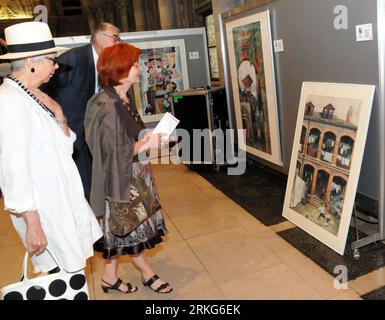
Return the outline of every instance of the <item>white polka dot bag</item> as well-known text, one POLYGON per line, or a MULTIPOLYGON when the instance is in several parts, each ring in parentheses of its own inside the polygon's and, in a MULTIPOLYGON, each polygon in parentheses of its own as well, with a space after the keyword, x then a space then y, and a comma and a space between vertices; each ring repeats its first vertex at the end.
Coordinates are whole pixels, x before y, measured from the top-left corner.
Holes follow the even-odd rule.
MULTIPOLYGON (((28 258, 29 256, 27 251, 24 258, 22 274, 22 281, 6 286, 1 289, 1 299, 4 300, 88 300, 89 293, 86 278, 83 270, 75 273, 68 273, 61 269, 58 273, 48 275, 40 276, 30 279, 27 276, 28 258)), ((50 251, 49 252, 55 261, 59 265, 50 251)))

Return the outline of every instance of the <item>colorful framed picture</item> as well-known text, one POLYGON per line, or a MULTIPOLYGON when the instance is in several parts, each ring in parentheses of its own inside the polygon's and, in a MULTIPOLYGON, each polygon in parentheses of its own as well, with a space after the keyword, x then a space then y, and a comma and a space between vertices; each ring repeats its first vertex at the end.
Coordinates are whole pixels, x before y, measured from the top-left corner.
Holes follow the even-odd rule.
POLYGON ((139 62, 142 66, 141 83, 134 88, 136 104, 144 122, 155 122, 160 120, 165 112, 171 112, 171 94, 178 90, 184 90, 189 88, 189 82, 186 56, 185 43, 183 39, 179 40, 173 40, 145 42, 134 43, 134 45, 142 50, 139 62))
POLYGON ((232 90, 237 128, 244 130, 246 144, 244 147, 246 152, 273 163, 282 167, 279 125, 273 57, 271 32, 270 27, 269 10, 225 23, 232 90))
POLYGON ((375 86, 367 85, 343 84, 304 82, 303 84, 291 161, 283 212, 283 216, 340 254, 344 254, 360 173, 374 95, 375 86))

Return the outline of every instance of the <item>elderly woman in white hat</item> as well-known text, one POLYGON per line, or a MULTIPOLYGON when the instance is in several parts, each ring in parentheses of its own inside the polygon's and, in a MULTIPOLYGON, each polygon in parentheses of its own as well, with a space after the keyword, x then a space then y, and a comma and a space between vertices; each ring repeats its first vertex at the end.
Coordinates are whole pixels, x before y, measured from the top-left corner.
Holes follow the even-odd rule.
POLYGON ((68 272, 77 272, 85 267, 87 258, 93 256, 93 243, 102 237, 102 233, 94 215, 85 198, 80 177, 71 156, 73 143, 76 138, 67 126, 66 119, 60 106, 52 99, 38 89, 41 84, 48 82, 58 67, 55 59, 57 52, 63 49, 55 46, 48 25, 40 22, 25 22, 5 28, 5 35, 8 46, 8 53, 0 57, 11 60, 11 72, 0 87, 0 187, 3 192, 5 209, 11 212, 11 220, 32 258, 36 272, 49 272, 59 267, 68 272), (52 260, 51 253, 57 258, 59 266, 52 260))
MULTIPOLYGON (((2 84, 3 80, 3 79, 10 71, 10 65, 6 60, 4 61, 0 60, 0 84, 2 84)), ((7 53, 7 49, 5 48, 7 47, 6 43, 4 39, 0 38, 0 55, 7 53)))

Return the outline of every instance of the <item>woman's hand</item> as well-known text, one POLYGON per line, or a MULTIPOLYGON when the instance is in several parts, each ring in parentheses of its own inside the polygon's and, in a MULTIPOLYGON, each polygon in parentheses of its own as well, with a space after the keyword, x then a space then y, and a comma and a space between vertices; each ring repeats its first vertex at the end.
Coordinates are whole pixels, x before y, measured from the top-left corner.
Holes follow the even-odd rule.
POLYGON ((36 211, 32 212, 26 212, 22 215, 26 224, 26 242, 27 250, 31 256, 35 255, 38 256, 44 252, 47 246, 47 240, 44 232, 41 225, 39 215, 36 211))
POLYGON ((53 113, 57 119, 58 120, 63 120, 64 118, 64 113, 61 107, 55 100, 48 96, 48 95, 37 88, 31 86, 27 88, 43 103, 49 110, 53 112, 53 113))
POLYGON ((153 133, 153 131, 149 132, 148 132, 144 138, 145 141, 148 148, 158 148, 162 146, 162 144, 163 144, 168 141, 167 136, 165 133, 153 133))
POLYGON ((158 148, 168 141, 168 138, 166 134, 162 133, 154 133, 151 131, 147 133, 143 139, 139 141, 135 144, 134 155, 144 152, 152 148, 158 148))

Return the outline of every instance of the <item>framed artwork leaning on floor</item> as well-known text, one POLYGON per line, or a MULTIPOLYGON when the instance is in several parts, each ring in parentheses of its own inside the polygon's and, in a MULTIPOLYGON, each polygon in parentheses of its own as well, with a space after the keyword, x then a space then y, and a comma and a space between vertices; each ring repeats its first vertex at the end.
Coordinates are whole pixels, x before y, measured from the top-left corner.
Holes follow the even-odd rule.
POLYGON ((283 212, 283 216, 340 254, 344 254, 360 173, 374 95, 375 86, 365 85, 305 82, 303 84, 289 173, 283 212))
POLYGON ((245 133, 246 148, 247 152, 282 167, 279 127, 274 68, 271 33, 270 28, 269 10, 230 21, 225 23, 230 75, 237 129, 243 129, 245 133))
POLYGON ((171 112, 171 94, 176 91, 184 90, 189 88, 189 83, 188 70, 186 56, 185 41, 182 39, 173 40, 155 41, 134 43, 132 44, 142 50, 139 62, 143 70, 141 76, 141 83, 134 88, 136 104, 144 122, 152 122, 159 121, 166 112, 171 112))

